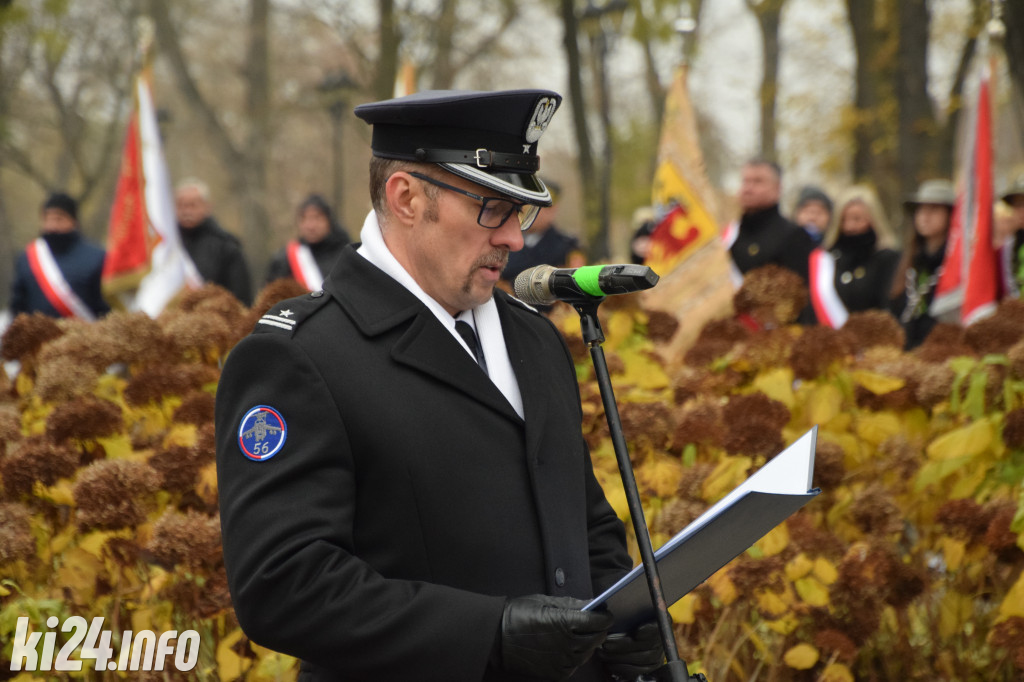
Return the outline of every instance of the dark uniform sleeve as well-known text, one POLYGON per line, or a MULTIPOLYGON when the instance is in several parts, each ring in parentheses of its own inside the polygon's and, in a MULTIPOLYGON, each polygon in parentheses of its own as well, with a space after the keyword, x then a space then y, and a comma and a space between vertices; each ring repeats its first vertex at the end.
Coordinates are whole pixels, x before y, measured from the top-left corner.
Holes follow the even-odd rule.
POLYGON ((29 275, 25 253, 23 252, 16 258, 10 297, 10 311, 13 316, 29 311, 28 295, 28 282, 27 278, 29 275))
POLYGON ((429 583, 385 579, 357 556, 353 531, 357 472, 346 429, 330 391, 313 362, 287 335, 265 333, 246 337, 230 355, 219 384, 216 410, 218 478, 225 563, 233 602, 243 631, 259 644, 329 669, 345 680, 409 679, 452 682, 479 680, 483 676, 505 600, 429 583), (279 451, 266 461, 250 461, 239 449, 239 426, 246 412, 259 404, 278 410, 287 424, 286 439, 279 451))

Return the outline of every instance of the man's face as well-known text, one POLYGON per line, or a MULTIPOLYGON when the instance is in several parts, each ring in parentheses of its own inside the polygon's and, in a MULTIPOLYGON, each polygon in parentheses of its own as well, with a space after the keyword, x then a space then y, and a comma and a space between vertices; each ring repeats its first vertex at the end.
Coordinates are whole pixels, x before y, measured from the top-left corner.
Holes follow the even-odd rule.
POLYGON ((780 184, 779 179, 770 166, 758 164, 752 165, 748 164, 742 168, 741 185, 738 198, 741 209, 745 212, 749 212, 764 209, 778 204, 780 196, 780 184))
MULTIPOLYGON (((499 228, 485 228, 477 223, 481 202, 454 192, 438 188, 434 210, 429 210, 431 200, 424 196, 423 202, 429 208, 418 213, 410 230, 401 231, 405 236, 403 265, 425 292, 441 304, 449 313, 454 314, 479 306, 489 300, 507 262, 509 253, 523 248, 523 237, 515 211, 499 228)), ((496 192, 449 173, 441 173, 434 177, 462 189, 484 196, 501 196, 496 192)), ((425 181, 409 176, 415 191, 425 192, 425 181)))
POLYGON ((178 223, 185 229, 190 229, 196 227, 206 219, 209 214, 209 204, 202 196, 198 189, 193 187, 185 187, 176 192, 176 211, 178 223))
POLYGON ((299 223, 298 227, 300 236, 304 241, 310 244, 318 243, 326 237, 330 230, 330 224, 326 215, 314 206, 307 206, 302 212, 299 218, 299 223))
POLYGON ((56 208, 48 208, 43 211, 42 216, 42 231, 45 233, 68 233, 74 230, 77 224, 74 218, 64 211, 56 208))
POLYGON ((822 202, 815 200, 810 200, 805 202, 797 211, 794 216, 794 222, 803 227, 812 227, 817 233, 822 233, 827 229, 831 216, 827 208, 822 202))

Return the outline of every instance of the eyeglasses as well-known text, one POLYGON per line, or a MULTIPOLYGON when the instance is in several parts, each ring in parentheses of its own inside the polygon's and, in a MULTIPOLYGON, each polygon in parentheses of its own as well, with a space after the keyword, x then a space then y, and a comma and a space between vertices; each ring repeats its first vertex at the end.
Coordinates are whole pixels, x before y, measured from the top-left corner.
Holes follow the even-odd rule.
POLYGON ((490 229, 500 228, 511 216, 516 211, 521 230, 526 232, 533 223, 541 207, 537 205, 514 201, 510 199, 498 197, 485 197, 462 189, 435 179, 422 173, 409 171, 409 175, 444 189, 458 193, 481 202, 481 206, 477 221, 480 226, 490 229))

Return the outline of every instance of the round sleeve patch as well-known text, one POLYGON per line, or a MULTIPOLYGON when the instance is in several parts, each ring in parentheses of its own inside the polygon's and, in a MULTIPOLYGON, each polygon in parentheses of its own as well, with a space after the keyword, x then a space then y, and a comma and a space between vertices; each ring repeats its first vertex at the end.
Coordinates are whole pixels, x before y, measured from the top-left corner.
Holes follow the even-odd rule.
POLYGON ((265 405, 259 405, 250 409, 242 419, 238 431, 238 440, 241 451, 249 459, 255 461, 266 461, 278 453, 284 444, 287 436, 287 425, 280 412, 273 408, 265 405))

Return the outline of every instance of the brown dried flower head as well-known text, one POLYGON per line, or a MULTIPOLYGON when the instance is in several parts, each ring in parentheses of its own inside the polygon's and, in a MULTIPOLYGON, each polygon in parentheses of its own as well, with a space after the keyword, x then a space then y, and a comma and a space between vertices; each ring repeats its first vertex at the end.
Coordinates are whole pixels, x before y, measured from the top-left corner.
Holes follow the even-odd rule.
POLYGON ((654 343, 666 343, 671 340, 679 328, 680 323, 677 317, 667 312, 658 310, 650 310, 648 313, 648 336, 654 343))
POLYGON ((653 521, 652 530, 672 537, 705 512, 709 505, 697 499, 676 498, 667 503, 653 521))
POLYGON ((796 378, 812 379, 825 375, 833 364, 842 362, 852 355, 854 349, 849 344, 849 339, 839 331, 825 326, 806 327, 793 343, 790 359, 796 378))
POLYGON ((1024 379, 1024 339, 1016 343, 1007 351, 1007 355, 1010 362, 1010 367, 1011 375, 1017 379, 1024 379))
POLYGON ((855 643, 846 635, 839 631, 834 629, 826 629, 815 633, 814 640, 814 646, 830 655, 834 654, 839 661, 848 664, 854 662, 857 656, 859 649, 855 643))
POLYGON ((11 502, 0 503, 0 566, 12 561, 23 559, 28 560, 36 555, 36 543, 32 536, 30 523, 31 513, 29 509, 23 505, 11 502))
POLYGON ((878 484, 871 484, 856 494, 850 512, 852 519, 865 534, 883 537, 902 532, 903 528, 902 512, 897 504, 892 500, 889 492, 882 486, 878 484))
POLYGON ((163 365, 148 367, 134 376, 125 388, 124 397, 127 404, 137 406, 152 403, 158 403, 169 396, 183 396, 217 380, 218 372, 213 368, 202 364, 188 363, 187 364, 163 365))
POLYGON ((800 312, 808 303, 807 287, 802 278, 790 270, 771 264, 750 271, 745 274, 742 286, 734 297, 734 308, 737 314, 750 316, 763 327, 768 328, 787 325, 795 322, 800 312))
POLYGON ((717 401, 698 399, 682 409, 678 416, 678 423, 673 438, 676 448, 681 451, 689 443, 700 444, 705 444, 721 448, 725 435, 725 425, 722 407, 717 401))
POLYGON ((115 311, 107 315, 96 323, 95 328, 103 338, 108 339, 117 362, 130 366, 138 366, 165 362, 172 349, 171 344, 158 323, 147 314, 140 312, 115 311))
POLYGON ((84 529, 105 529, 109 530, 135 526, 144 521, 151 504, 151 494, 159 488, 159 476, 148 464, 126 460, 100 460, 86 467, 79 473, 72 489, 77 508, 77 524, 84 529))
POLYGON ((13 406, 4 405, 0 407, 0 455, 7 451, 11 450, 13 445, 22 439, 21 426, 21 415, 17 408, 13 406))
POLYGON ((826 490, 834 489, 841 484, 846 472, 844 463, 845 457, 842 447, 835 443, 817 440, 814 465, 814 485, 826 490))
POLYGON ((1019 670, 1024 671, 1024 618, 1017 616, 1012 616, 994 626, 987 637, 994 646, 1007 650, 1014 665, 1019 670))
POLYGON ((732 350, 735 345, 749 338, 752 332, 735 318, 726 318, 709 322, 704 326, 693 345, 687 352, 684 358, 685 364, 695 367, 705 366, 726 355, 732 350))
POLYGON ((840 330, 851 348, 861 350, 879 346, 901 349, 905 346, 905 333, 898 321, 888 312, 880 310, 871 310, 851 313, 847 321, 840 330))
POLYGON ((921 345, 913 351, 914 355, 926 362, 943 363, 952 358, 964 356, 976 356, 975 350, 965 342, 965 336, 964 329, 959 325, 939 322, 932 330, 921 345))
POLYGON ((146 546, 159 563, 169 567, 180 564, 193 569, 200 568, 215 568, 222 560, 222 549, 219 518, 192 511, 182 513, 169 509, 155 522, 152 540, 146 546))
POLYGON ((44 401, 54 403, 73 400, 94 390, 101 371, 90 365, 78 362, 72 354, 53 358, 41 365, 38 369, 35 385, 35 391, 44 401))
POLYGON ((64 332, 57 321, 40 313, 20 314, 14 318, 0 339, 0 356, 4 360, 19 360, 23 361, 28 357, 36 354, 44 344, 61 336, 64 332))
POLYGON ((23 441, 18 448, 0 460, 0 475, 7 500, 31 494, 36 480, 47 486, 54 485, 59 479, 73 476, 80 462, 81 455, 78 451, 65 445, 51 442, 41 437, 34 437, 23 441))
POLYGON ((941 403, 950 399, 952 394, 952 386, 956 376, 955 372, 947 365, 943 363, 919 362, 915 374, 915 396, 920 405, 928 408, 932 408, 941 403))
POLYGON ((1016 304, 1011 306, 1001 305, 996 314, 982 319, 972 324, 966 328, 964 335, 965 343, 981 355, 1005 353, 1024 336, 1024 327, 1017 315, 1021 308, 1016 304))
POLYGON ((111 435, 121 430, 124 425, 121 408, 112 402, 91 396, 86 396, 79 400, 58 405, 46 419, 46 436, 55 442, 60 442, 70 438, 85 439, 93 439, 111 435))
POLYGON ((1024 448, 1024 408, 1017 408, 1005 413, 1002 436, 1004 442, 1010 449, 1020 449, 1024 448))
POLYGON ((215 397, 206 390, 194 390, 185 396, 181 405, 174 411, 174 422, 200 425, 214 422, 215 397))
POLYGON ((662 447, 674 431, 674 421, 668 407, 664 403, 658 402, 640 403, 642 402, 623 401, 619 406, 620 417, 624 435, 631 443, 645 437, 657 447, 662 447))
POLYGON ((195 448, 177 446, 156 452, 148 460, 148 464, 160 475, 161 488, 168 491, 181 493, 192 489, 195 485, 198 472, 202 465, 207 461, 202 452, 195 448))
POLYGON ((970 499, 958 499, 948 501, 942 504, 936 514, 936 521, 950 532, 960 537, 973 542, 982 540, 993 515, 974 500, 970 499))

